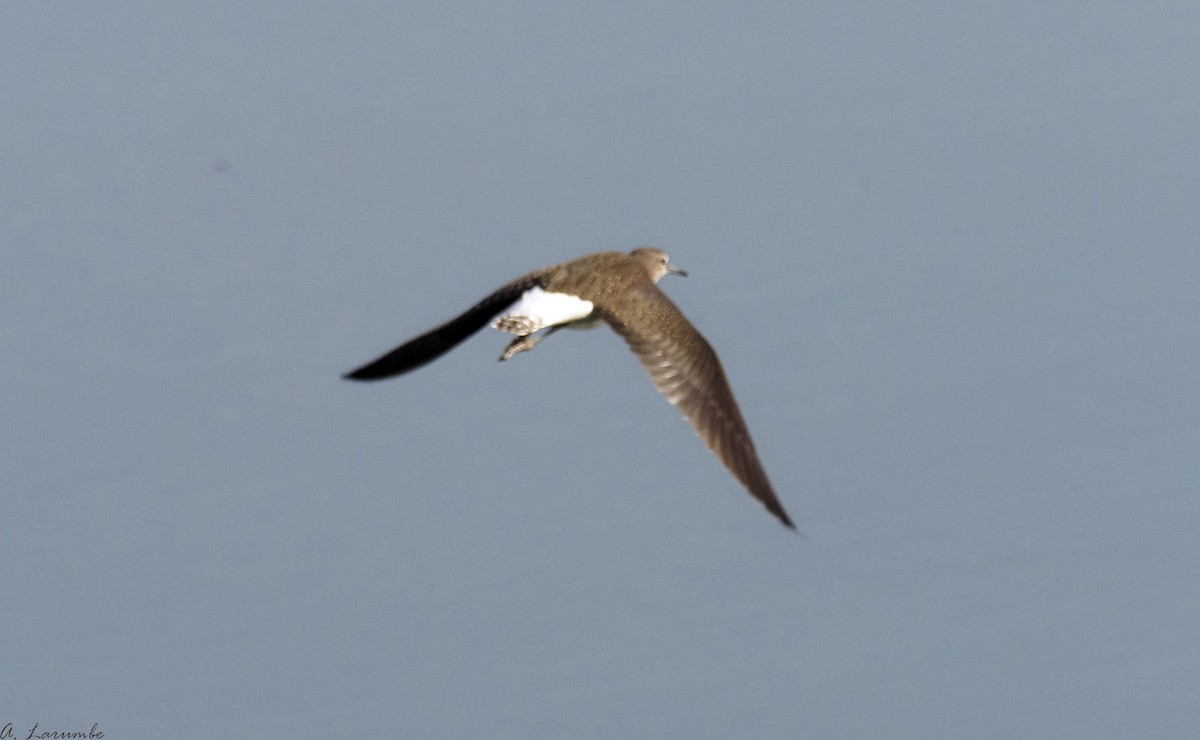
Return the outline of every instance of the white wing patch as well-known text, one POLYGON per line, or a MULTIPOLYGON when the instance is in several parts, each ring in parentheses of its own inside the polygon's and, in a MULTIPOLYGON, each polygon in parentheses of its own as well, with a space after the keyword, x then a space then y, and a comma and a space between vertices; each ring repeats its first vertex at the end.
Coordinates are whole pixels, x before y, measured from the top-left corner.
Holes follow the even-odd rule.
POLYGON ((580 321, 589 317, 593 310, 593 303, 568 294, 547 292, 536 286, 522 293, 522 297, 491 323, 491 327, 520 336, 527 335, 543 328, 580 321))

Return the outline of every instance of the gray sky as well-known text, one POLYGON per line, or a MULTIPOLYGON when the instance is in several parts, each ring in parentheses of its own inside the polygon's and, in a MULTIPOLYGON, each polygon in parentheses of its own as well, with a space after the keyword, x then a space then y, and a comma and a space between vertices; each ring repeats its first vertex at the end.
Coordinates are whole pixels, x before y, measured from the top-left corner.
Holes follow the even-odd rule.
POLYGON ((1200 498, 1200 292, 1200 9, 1193 3, 1015 5, 711 3, 248 4, 76 3, 10 2, 0 24, 0 311, 3 519, 0 726, 103 730, 109 738, 243 737, 1178 738, 1200 734, 1200 498), (494 361, 507 339, 489 330, 430 367, 386 384, 346 384, 338 375, 457 313, 514 275, 594 250, 660 245, 692 275, 662 285, 720 352, 775 487, 808 540, 787 533, 726 475, 611 332, 567 332, 502 366, 494 361))

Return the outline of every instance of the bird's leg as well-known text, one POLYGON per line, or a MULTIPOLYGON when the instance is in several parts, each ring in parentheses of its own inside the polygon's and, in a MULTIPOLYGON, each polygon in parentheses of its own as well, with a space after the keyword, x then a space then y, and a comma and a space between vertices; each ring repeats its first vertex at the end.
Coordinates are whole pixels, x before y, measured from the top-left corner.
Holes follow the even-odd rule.
POLYGON ((518 353, 532 349, 536 344, 552 334, 562 327, 562 325, 557 325, 551 327, 542 334, 538 335, 531 334, 517 337, 508 345, 498 360, 502 362, 510 359, 518 353))

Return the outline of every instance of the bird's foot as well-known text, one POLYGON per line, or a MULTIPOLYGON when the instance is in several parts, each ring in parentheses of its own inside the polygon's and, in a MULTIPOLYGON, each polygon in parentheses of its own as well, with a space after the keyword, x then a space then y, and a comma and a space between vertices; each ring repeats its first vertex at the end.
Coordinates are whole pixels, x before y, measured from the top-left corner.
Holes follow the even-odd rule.
POLYGON ((529 335, 516 338, 509 344, 498 359, 502 362, 510 359, 518 353, 532 349, 542 338, 538 336, 529 335))

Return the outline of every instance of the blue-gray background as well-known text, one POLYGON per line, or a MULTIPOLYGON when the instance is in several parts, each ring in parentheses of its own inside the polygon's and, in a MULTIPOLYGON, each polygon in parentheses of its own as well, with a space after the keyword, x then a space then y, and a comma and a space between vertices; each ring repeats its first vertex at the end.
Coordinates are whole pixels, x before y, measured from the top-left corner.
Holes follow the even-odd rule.
POLYGON ((98 722, 109 739, 178 737, 1194 738, 1200 735, 1200 391, 1200 175, 1200 6, 1194 3, 959 4, 633 3, 87 3, 7 2, 0 25, 0 379, 3 389, 0 723, 72 730, 98 722), (507 339, 490 330, 418 374, 371 386, 342 382, 338 375, 466 307, 517 273, 589 252, 659 244, 693 275, 662 284, 720 351, 774 483, 808 540, 781 529, 713 460, 611 332, 567 333, 503 366, 494 360, 507 339))

